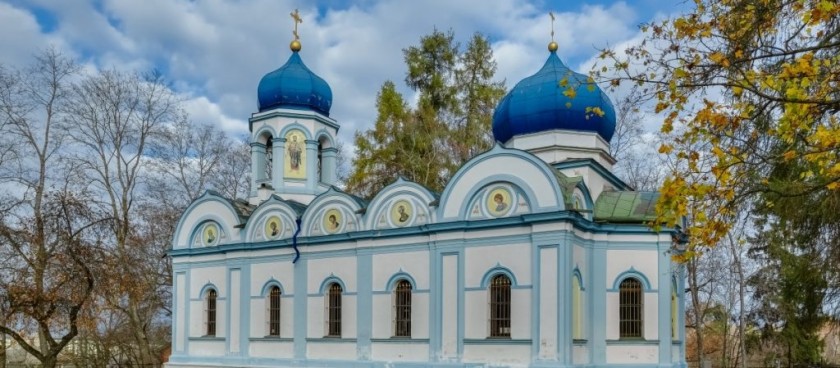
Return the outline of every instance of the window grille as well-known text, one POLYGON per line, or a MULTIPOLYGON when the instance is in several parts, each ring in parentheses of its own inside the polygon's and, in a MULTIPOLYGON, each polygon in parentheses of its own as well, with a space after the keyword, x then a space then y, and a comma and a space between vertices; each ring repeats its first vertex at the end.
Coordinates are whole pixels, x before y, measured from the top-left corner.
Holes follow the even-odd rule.
POLYGON ((281 292, 279 286, 273 286, 270 291, 269 296, 269 336, 280 336, 280 319, 281 297, 281 292))
POLYGON ((490 287, 490 337, 510 337, 510 330, 511 324, 510 320, 511 314, 511 281, 506 275, 498 275, 492 279, 490 287))
POLYGON ((411 337, 411 295, 412 288, 410 283, 404 279, 398 282, 395 291, 395 297, 394 301, 395 305, 395 336, 400 337, 411 337))
POLYGON ((210 290, 207 295, 207 330, 206 336, 216 336, 216 306, 217 292, 214 290, 210 290))
POLYGON ((620 338, 638 338, 642 337, 643 296, 641 282, 634 278, 628 278, 621 282, 619 289, 620 327, 620 338))
POLYGON ((341 297, 342 289, 340 285, 334 282, 329 288, 328 295, 328 332, 327 336, 334 337, 341 337, 341 297))

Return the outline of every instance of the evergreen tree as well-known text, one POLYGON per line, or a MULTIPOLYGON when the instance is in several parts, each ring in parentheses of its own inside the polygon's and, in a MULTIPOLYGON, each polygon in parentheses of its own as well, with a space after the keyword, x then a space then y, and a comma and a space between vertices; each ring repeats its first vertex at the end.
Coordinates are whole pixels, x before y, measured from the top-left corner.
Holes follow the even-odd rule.
POLYGON ((357 156, 353 163, 353 171, 347 181, 347 190, 365 197, 370 197, 400 176, 439 192, 456 169, 473 156, 489 148, 493 142, 490 130, 494 108, 505 92, 503 83, 493 81, 496 67, 489 41, 482 34, 475 33, 462 54, 452 31, 445 33, 435 30, 431 34, 421 38, 419 46, 412 46, 403 50, 407 68, 405 83, 418 94, 418 105, 410 108, 391 80, 384 83, 377 97, 377 119, 373 128, 355 135, 357 156))

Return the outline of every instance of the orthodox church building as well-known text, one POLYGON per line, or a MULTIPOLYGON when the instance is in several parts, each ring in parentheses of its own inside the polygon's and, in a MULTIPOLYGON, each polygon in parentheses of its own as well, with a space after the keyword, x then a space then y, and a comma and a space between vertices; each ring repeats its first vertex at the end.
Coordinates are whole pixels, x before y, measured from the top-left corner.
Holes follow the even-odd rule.
POLYGON ((610 172, 615 160, 608 151, 615 128, 615 111, 607 95, 561 62, 555 42, 550 43, 544 67, 521 81, 500 101, 492 121, 496 146, 470 160, 454 174, 440 194, 399 177, 368 201, 336 188, 336 137, 340 123, 329 115, 333 96, 329 84, 304 65, 299 41, 294 40, 288 62, 263 77, 258 86, 258 110, 249 120, 253 188, 247 201, 222 197, 210 190, 192 203, 179 220, 170 253, 173 267, 172 354, 167 367, 609 367, 685 367, 684 274, 671 257, 681 247, 679 232, 669 228, 656 233, 645 223, 653 219, 657 193, 635 191, 610 172))

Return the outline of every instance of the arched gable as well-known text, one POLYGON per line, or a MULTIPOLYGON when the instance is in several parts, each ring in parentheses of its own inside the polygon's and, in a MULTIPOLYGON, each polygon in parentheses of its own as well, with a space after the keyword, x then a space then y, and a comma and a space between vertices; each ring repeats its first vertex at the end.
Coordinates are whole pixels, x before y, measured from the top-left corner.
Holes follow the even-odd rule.
POLYGON ((296 221, 302 213, 304 208, 301 204, 284 200, 273 194, 270 198, 260 204, 252 213, 244 230, 245 238, 247 242, 257 242, 268 241, 291 238, 297 230, 297 225, 296 221))
POLYGON ((238 226, 245 220, 239 210, 235 208, 231 201, 212 191, 208 191, 192 202, 180 217, 173 236, 173 249, 186 248, 190 247, 198 228, 211 221, 217 223, 222 236, 214 245, 236 242, 241 242, 242 238, 238 226))
POLYGON ((382 189, 367 206, 364 229, 370 229, 374 230, 412 226, 417 226, 435 222, 436 212, 429 206, 436 198, 430 190, 416 183, 405 180, 400 177, 393 183, 382 189))
POLYGON ((365 207, 365 203, 360 199, 331 187, 329 190, 317 196, 308 206, 302 218, 301 227, 301 236, 315 236, 332 235, 362 230, 362 221, 361 210, 365 207))
POLYGON ((475 157, 462 166, 454 175, 442 193, 437 213, 437 221, 450 221, 466 219, 470 209, 468 205, 474 203, 477 193, 493 183, 500 182, 505 182, 518 187, 531 204, 530 212, 544 212, 561 210, 565 209, 562 190, 556 178, 554 170, 543 161, 529 153, 515 149, 509 149, 497 144, 490 150, 475 157), (512 168, 516 168, 516 175, 510 174, 512 168))

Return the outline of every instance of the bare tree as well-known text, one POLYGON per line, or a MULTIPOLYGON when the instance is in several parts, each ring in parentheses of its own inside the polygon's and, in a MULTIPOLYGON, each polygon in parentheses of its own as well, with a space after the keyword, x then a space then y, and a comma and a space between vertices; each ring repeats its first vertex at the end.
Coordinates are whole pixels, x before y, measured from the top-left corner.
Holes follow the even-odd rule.
POLYGON ((179 120, 163 129, 160 141, 156 148, 156 160, 152 161, 157 172, 161 177, 159 181, 162 188, 173 189, 169 192, 179 196, 175 203, 181 207, 185 205, 202 194, 205 190, 209 189, 212 181, 223 161, 229 161, 233 144, 227 136, 217 127, 207 124, 193 124, 183 115, 179 120), (175 187, 171 188, 172 183, 175 187))
POLYGON ((111 293, 102 295, 110 306, 125 315, 137 350, 137 363, 143 365, 155 364, 158 360, 149 337, 155 316, 161 308, 160 287, 156 278, 151 279, 145 274, 148 249, 137 237, 134 219, 146 173, 149 169, 147 155, 155 140, 160 138, 166 125, 185 119, 178 100, 159 75, 141 76, 110 71, 86 77, 73 89, 70 119, 73 127, 67 132, 74 142, 77 152, 73 160, 101 197, 103 207, 114 219, 112 230, 112 257, 108 260, 110 272, 101 279, 111 293))
POLYGON ((63 134, 59 133, 64 126, 70 81, 81 71, 77 64, 54 49, 48 49, 35 56, 34 64, 22 70, 0 69, 0 156, 4 161, 0 168, 0 179, 10 190, 0 207, 0 268, 0 298, 3 302, 0 333, 8 336, 46 367, 55 367, 60 354, 78 333, 81 313, 89 302, 95 287, 91 265, 96 263, 94 248, 90 242, 98 236, 86 233, 105 219, 88 208, 88 198, 70 190, 70 178, 60 164, 57 154, 62 147, 63 134))
POLYGON ((226 148, 217 168, 210 179, 210 187, 219 192, 222 196, 233 199, 236 198, 247 198, 250 190, 250 147, 248 143, 243 141, 232 141, 226 148))

